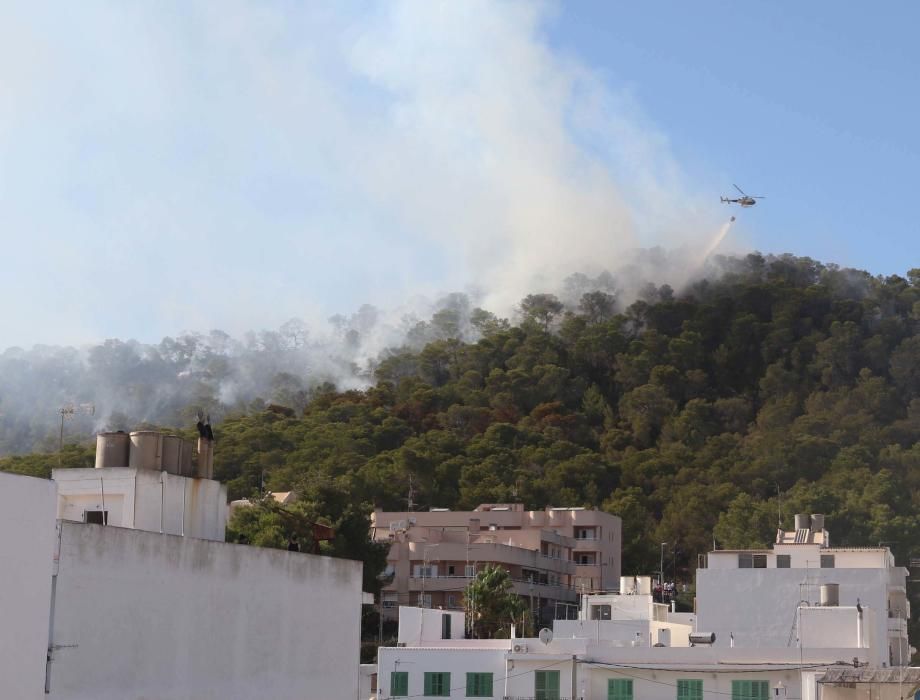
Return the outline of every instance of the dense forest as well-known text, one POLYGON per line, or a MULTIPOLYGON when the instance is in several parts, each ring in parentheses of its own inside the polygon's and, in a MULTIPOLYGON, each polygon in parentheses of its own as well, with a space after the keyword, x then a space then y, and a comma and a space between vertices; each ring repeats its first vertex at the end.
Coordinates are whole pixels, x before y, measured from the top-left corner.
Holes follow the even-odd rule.
MULTIPOLYGON (((309 386, 305 376, 275 377, 277 392, 229 409, 217 429, 216 471, 236 499, 265 489, 300 492, 302 509, 343 529, 339 547, 356 555, 369 508, 405 509, 411 480, 416 507, 470 508, 482 502, 518 501, 536 509, 546 505, 599 507, 624 519, 624 573, 657 570, 660 542, 668 542, 666 575, 685 579, 708 549, 764 545, 772 541, 779 519, 789 528, 795 512, 825 512, 833 544, 889 544, 903 562, 920 534, 920 272, 881 278, 804 258, 752 256, 722 259, 719 278, 700 280, 679 291, 649 284, 635 302, 621 304, 614 280, 570 279, 568 295, 535 294, 525 298, 513 323, 454 298, 429 321, 415 325, 416 341, 383 353, 369 369, 374 379, 366 389, 344 389, 328 382, 309 386)), ((285 535, 285 523, 267 513, 235 525, 257 542, 276 545, 285 535)), ((43 474, 56 457, 29 455, 0 459, 0 469, 43 474)), ((90 446, 69 445, 61 459, 66 466, 91 462, 90 446)), ((192 395, 177 412, 191 414, 214 397, 192 395)), ((105 377, 112 387, 126 378, 105 377)))

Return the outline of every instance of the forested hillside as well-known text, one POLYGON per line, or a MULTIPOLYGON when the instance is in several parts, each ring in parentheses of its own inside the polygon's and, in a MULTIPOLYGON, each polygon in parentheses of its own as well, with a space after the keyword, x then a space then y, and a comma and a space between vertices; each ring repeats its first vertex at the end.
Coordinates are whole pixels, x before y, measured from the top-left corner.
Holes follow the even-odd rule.
MULTIPOLYGON (((547 505, 601 507, 624 519, 624 572, 657 570, 660 542, 669 542, 666 569, 684 576, 713 544, 725 548, 768 544, 775 533, 780 508, 787 528, 795 512, 823 512, 835 544, 890 544, 900 558, 908 555, 920 532, 920 269, 901 277, 878 278, 801 258, 752 256, 723 262, 724 274, 716 281, 700 281, 678 294, 668 287, 647 287, 640 300, 621 308, 613 289, 589 291, 567 304, 550 295, 530 295, 521 304, 522 320, 514 325, 477 309, 467 315, 480 337, 474 342, 460 340, 452 325, 460 317, 442 313, 437 341, 388 353, 375 367, 376 384, 367 390, 339 391, 329 384, 307 394, 291 414, 253 409, 230 415, 218 426, 217 476, 230 484, 232 498, 252 494, 263 480, 269 490, 299 490, 309 511, 342 525, 345 512, 355 517, 376 505, 389 509, 405 508, 411 477, 417 507, 469 508, 481 502, 519 501, 537 509, 547 505)), ((27 471, 38 466, 35 456, 0 461, 0 467, 27 471)), ((67 463, 80 462, 79 448, 72 448, 67 463)))

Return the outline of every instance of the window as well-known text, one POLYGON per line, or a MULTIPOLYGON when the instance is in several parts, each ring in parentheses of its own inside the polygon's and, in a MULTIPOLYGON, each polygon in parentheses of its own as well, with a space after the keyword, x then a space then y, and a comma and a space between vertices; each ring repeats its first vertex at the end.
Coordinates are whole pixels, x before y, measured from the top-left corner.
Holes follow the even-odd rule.
POLYGON ((390 697, 404 697, 408 696, 408 672, 402 671, 396 671, 390 673, 390 697))
POLYGON ((820 568, 835 568, 835 555, 820 555, 820 568))
POLYGON ((428 608, 432 607, 432 597, 430 593, 418 593, 418 607, 428 608))
POLYGON ((703 700, 703 681, 700 679, 679 679, 677 682, 677 700, 703 700))
POLYGON ((633 683, 632 679, 609 679, 608 683, 607 700, 633 700, 633 683))
POLYGON ((92 524, 107 525, 108 511, 103 511, 84 511, 84 518, 86 523, 92 524))
POLYGON ((465 566, 465 577, 475 577, 476 573, 476 568, 474 564, 470 564, 465 566))
POLYGON ((787 554, 778 554, 776 557, 776 568, 791 568, 791 556, 787 554))
POLYGON ((611 605, 591 605, 591 620, 611 620, 611 605))
POLYGON ((560 694, 560 671, 535 671, 535 700, 559 700, 560 694))
POLYGON ((449 594, 447 598, 447 607, 451 609, 457 608, 457 598, 455 594, 449 594))
POLYGON ((424 690, 423 694, 426 696, 441 697, 450 697, 450 672, 424 672, 424 690))
POLYGON ((466 697, 486 697, 491 698, 493 694, 493 673, 466 673, 466 697))
POLYGON ((769 682, 757 680, 732 680, 732 700, 769 700, 769 682))
POLYGON ((738 568, 767 568, 767 559, 766 554, 755 554, 747 552, 738 554, 738 568))
POLYGON ((429 565, 416 565, 415 570, 415 578, 428 578, 437 577, 437 567, 429 565))
POLYGON ((451 614, 442 614, 441 621, 441 639, 451 639, 451 614))

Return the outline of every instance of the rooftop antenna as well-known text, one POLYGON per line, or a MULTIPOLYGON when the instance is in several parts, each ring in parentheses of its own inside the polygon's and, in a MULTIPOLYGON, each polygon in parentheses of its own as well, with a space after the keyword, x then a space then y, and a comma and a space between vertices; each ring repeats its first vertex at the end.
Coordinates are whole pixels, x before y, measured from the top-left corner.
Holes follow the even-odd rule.
POLYGON ((61 407, 59 411, 61 418, 59 438, 58 467, 62 467, 63 438, 64 430, 64 424, 65 418, 72 418, 76 413, 94 415, 95 411, 95 406, 91 403, 86 403, 75 405, 71 402, 61 407))
POLYGON ((407 512, 412 512, 414 507, 414 491, 412 483, 412 476, 410 472, 409 477, 409 484, 407 502, 407 512))

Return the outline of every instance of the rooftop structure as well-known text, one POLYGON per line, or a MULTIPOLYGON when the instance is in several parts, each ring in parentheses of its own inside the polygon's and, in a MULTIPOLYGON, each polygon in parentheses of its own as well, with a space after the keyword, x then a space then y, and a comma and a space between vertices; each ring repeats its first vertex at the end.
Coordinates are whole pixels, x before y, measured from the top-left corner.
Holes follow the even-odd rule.
POLYGON ((802 608, 826 608, 840 605, 872 610, 871 637, 875 656, 869 660, 875 667, 907 665, 911 655, 907 632, 910 609, 906 591, 907 569, 896 566, 891 551, 886 547, 830 547, 823 515, 796 515, 796 530, 777 533, 776 544, 769 550, 718 550, 708 553, 704 567, 697 570, 697 608, 700 624, 717 634, 722 645, 733 634, 735 646, 752 647, 775 646, 797 646, 808 634, 807 622, 802 616, 802 608))
POLYGON ((59 519, 120 527, 220 541, 224 541, 227 519, 227 488, 213 478, 214 441, 206 435, 200 436, 196 450, 192 443, 176 436, 153 431, 99 433, 97 437, 96 468, 54 469, 51 478, 57 483, 59 519))
POLYGON ((560 605, 576 606, 579 593, 617 589, 620 570, 621 522, 618 517, 598 511, 579 508, 549 508, 538 511, 526 511, 522 504, 482 504, 472 511, 431 510, 426 512, 385 512, 377 509, 372 515, 373 539, 391 542, 388 566, 392 579, 384 588, 382 598, 384 608, 392 617, 401 604, 457 610, 464 609, 463 592, 470 580, 487 564, 498 565, 508 570, 514 583, 514 591, 526 599, 535 620, 549 622, 560 605))

